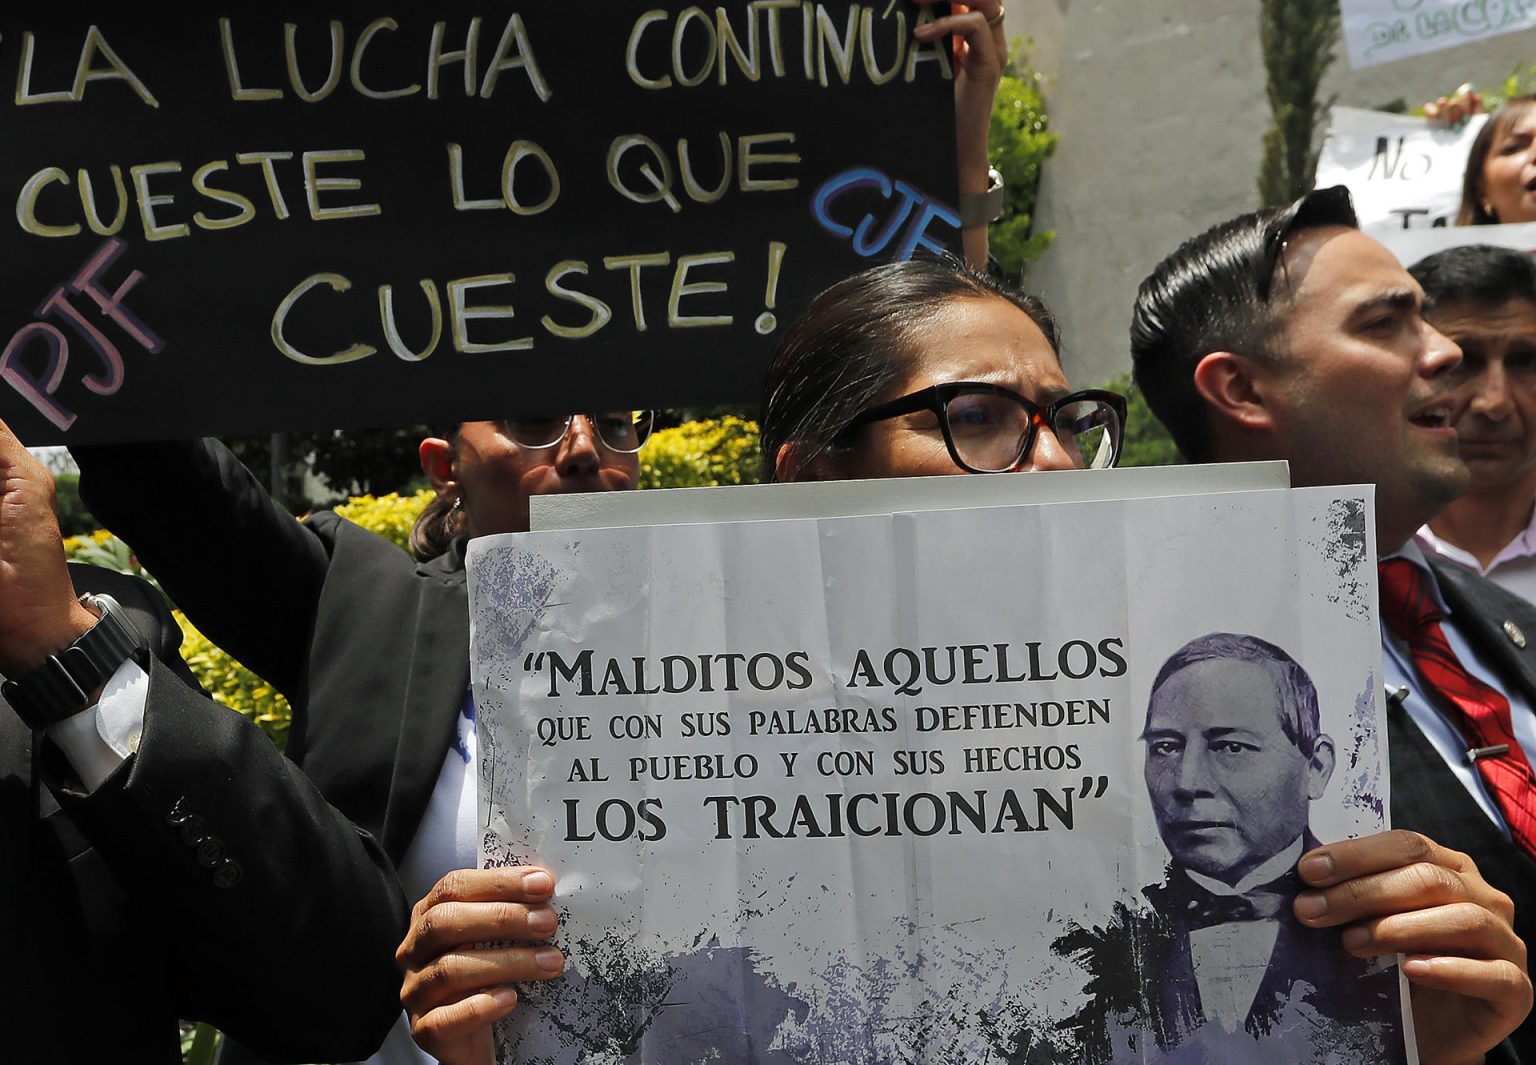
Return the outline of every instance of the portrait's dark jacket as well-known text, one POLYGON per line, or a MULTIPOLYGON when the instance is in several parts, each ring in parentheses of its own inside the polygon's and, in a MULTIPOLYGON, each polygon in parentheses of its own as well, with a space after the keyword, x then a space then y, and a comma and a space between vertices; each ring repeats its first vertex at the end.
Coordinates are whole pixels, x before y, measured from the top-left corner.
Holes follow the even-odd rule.
MULTIPOLYGON (((1501 833, 1478 806, 1404 709, 1391 707, 1388 714, 1391 779, 1391 810, 1393 827, 1409 828, 1473 857, 1485 880, 1515 900, 1515 932, 1529 945, 1536 943, 1536 862, 1501 833)), ((1459 629, 1487 662, 1496 664, 1501 682, 1536 708, 1536 607, 1466 568, 1434 558, 1430 563, 1459 629), (1520 647, 1503 626, 1511 621, 1526 646, 1520 647)), ((1536 1021, 1529 1017, 1510 1039, 1523 1062, 1536 1062, 1536 1021)))
POLYGON ((461 551, 419 565, 394 544, 328 511, 299 522, 277 505, 234 455, 218 441, 203 440, 75 449, 82 497, 96 517, 127 543, 187 617, 209 638, 281 691, 293 706, 293 721, 287 751, 336 807, 379 839, 398 866, 416 833, 452 742, 469 682, 468 606, 461 551), (146 479, 161 489, 147 504, 141 488, 146 479))
MULTIPOLYGON (((1107 1065, 1175 1051, 1207 1023, 1195 977, 1190 932, 1212 924, 1257 919, 1251 905, 1211 894, 1176 866, 1170 866, 1165 881, 1144 889, 1145 907, 1118 906, 1104 927, 1074 929, 1056 941, 1052 949, 1076 960, 1088 972, 1087 1003, 1063 1030, 1062 1049, 1053 1054, 1038 1052, 1025 1060, 1107 1065), (1116 1029, 1141 1030, 1148 1044, 1126 1056, 1116 1029)), ((1399 1028, 1400 1012, 1396 969, 1374 969, 1343 951, 1336 930, 1307 928, 1296 920, 1288 902, 1304 886, 1293 871, 1271 886, 1277 928, 1274 945, 1242 1027, 1254 1041, 1267 1041, 1264 1060, 1281 1060, 1281 1046, 1299 1039, 1308 1052, 1330 1046, 1336 1053, 1326 1060, 1368 1060, 1385 1064, 1405 1061, 1400 1040, 1394 1055, 1389 1035, 1399 1028), (1295 1010, 1306 1018, 1286 1021, 1288 1011, 1295 1010)), ((1250 1055, 1259 1050, 1256 1043, 1241 1043, 1250 1055)))
POLYGON ((25 726, 9 707, 0 702, 0 1062, 16 1065, 39 1063, 181 1061, 177 1018, 206 1020, 284 1061, 342 1060, 366 1056, 381 1042, 397 1015, 399 978, 391 958, 407 916, 393 870, 376 842, 339 815, 251 722, 202 695, 176 654, 182 636, 161 597, 142 581, 90 567, 70 567, 78 590, 110 593, 122 603, 151 644, 150 684, 140 745, 100 787, 85 795, 62 751, 25 726), (279 987, 290 1007, 274 1011, 271 994, 279 987))

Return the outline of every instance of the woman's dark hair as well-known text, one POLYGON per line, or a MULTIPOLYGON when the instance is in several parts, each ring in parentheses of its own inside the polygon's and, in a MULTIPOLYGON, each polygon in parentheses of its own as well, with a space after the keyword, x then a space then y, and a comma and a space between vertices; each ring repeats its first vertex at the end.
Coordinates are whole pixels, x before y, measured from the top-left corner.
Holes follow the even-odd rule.
POLYGON ((1514 122, 1518 121, 1536 102, 1536 93, 1512 97, 1504 102, 1487 120, 1477 134, 1470 149, 1464 174, 1462 199, 1456 219, 1457 226, 1495 224, 1500 221, 1494 213, 1484 209, 1486 161, 1495 144, 1514 122))
MULTIPOLYGON (((411 555, 419 562, 426 562, 445 554, 456 540, 463 536, 464 510, 454 508, 455 500, 439 494, 432 499, 415 520, 409 535, 408 544, 411 555)), ((453 444, 457 442, 458 425, 439 427, 432 432, 453 444)))
POLYGON ((921 334, 935 315, 954 300, 1000 298, 1019 308, 1041 329, 1053 351, 1059 351, 1058 328, 1042 301, 1012 289, 953 260, 925 259, 893 263, 869 269, 835 284, 817 296, 786 333, 773 358, 763 387, 761 436, 766 481, 778 480, 776 461, 781 446, 791 441, 798 445, 784 480, 794 480, 814 459, 827 451, 852 419, 875 402, 904 372, 919 349, 921 334))

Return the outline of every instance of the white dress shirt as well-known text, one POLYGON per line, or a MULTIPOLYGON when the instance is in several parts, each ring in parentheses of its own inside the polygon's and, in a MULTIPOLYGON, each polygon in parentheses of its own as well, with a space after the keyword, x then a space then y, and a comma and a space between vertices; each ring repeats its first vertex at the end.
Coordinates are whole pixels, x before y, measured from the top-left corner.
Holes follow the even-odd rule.
POLYGON ((129 658, 109 678, 97 705, 48 727, 48 735, 62 750, 88 793, 93 791, 137 749, 141 738, 149 683, 149 676, 135 660, 129 658))
POLYGON ((1415 540, 1424 551, 1469 568, 1509 591, 1536 604, 1536 510, 1533 510, 1531 522, 1502 549, 1485 569, 1472 554, 1440 538, 1426 524, 1416 533, 1415 540))

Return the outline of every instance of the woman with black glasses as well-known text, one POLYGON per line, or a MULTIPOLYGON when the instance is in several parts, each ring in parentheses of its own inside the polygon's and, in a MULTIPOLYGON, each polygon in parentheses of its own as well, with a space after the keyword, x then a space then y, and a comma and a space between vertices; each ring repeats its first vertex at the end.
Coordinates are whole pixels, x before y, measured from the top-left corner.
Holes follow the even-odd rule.
POLYGON ((1119 453, 1126 410, 1124 397, 1103 390, 1071 391, 1060 366, 1055 319, 1038 299, 1003 287, 987 276, 950 261, 925 260, 882 265, 846 279, 819 295, 785 335, 765 382, 762 439, 767 476, 772 480, 850 479, 971 472, 982 473, 1112 467, 1119 453))

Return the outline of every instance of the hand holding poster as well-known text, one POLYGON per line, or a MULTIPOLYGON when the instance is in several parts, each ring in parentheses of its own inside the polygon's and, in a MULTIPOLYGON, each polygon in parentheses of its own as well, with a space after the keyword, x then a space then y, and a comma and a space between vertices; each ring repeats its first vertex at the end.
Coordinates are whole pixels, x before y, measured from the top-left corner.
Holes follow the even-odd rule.
POLYGON ((1398 975, 1344 955, 1333 931, 1304 929, 1289 913, 1296 858, 1315 841, 1380 829, 1386 797, 1369 499, 1352 489, 1327 489, 785 521, 534 533, 475 541, 470 550, 473 682, 479 712, 484 864, 542 863, 557 871, 566 976, 523 991, 499 1050, 501 1061, 598 1062, 1406 1061, 1398 975))
POLYGON ((1471 145, 1487 116, 1477 115, 1458 131, 1434 125, 1422 118, 1337 106, 1330 110, 1330 124, 1317 167, 1315 186, 1319 189, 1341 184, 1349 187, 1361 227, 1375 236, 1394 231, 1454 225, 1462 194, 1463 177, 1471 145))
POLYGON ((0 73, 9 83, 0 189, 11 208, 0 302, 0 414, 28 444, 447 421, 742 400, 754 395, 775 334, 813 293, 868 261, 958 245, 950 42, 913 36, 936 10, 907 2, 598 4, 576 18, 561 0, 522 0, 490 9, 453 1, 422 10, 351 3, 333 17, 245 3, 200 13, 89 3, 7 13, 0 25, 0 73))
POLYGON ((1525 0, 1341 0, 1342 27, 1351 67, 1356 69, 1448 48, 1473 41, 1536 27, 1536 6, 1525 0))

